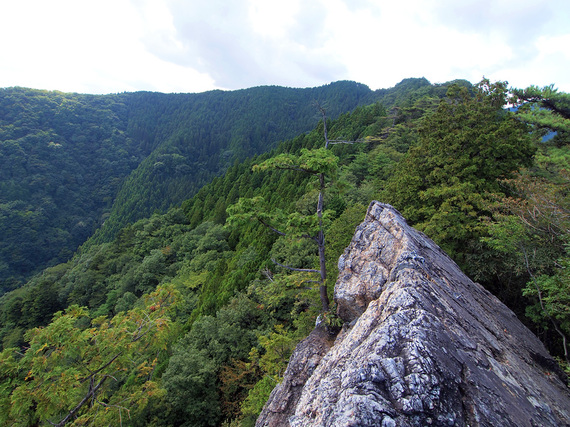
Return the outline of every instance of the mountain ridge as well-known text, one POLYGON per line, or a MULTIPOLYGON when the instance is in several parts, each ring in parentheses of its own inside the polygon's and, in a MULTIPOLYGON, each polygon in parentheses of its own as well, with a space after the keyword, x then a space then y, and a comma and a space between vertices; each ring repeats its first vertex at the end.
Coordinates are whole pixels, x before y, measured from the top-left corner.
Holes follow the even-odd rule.
MULTIPOLYGON (((470 260, 466 265, 477 274, 484 273, 482 283, 487 290, 500 289, 499 297, 533 328, 553 354, 564 357, 564 342, 551 325, 566 333, 565 313, 551 312, 553 298, 568 282, 566 273, 551 261, 565 256, 562 238, 533 230, 530 236, 516 209, 534 205, 536 193, 551 200, 555 209, 568 207, 567 187, 561 179, 569 150, 562 134, 546 144, 515 114, 503 110, 505 84, 484 81, 474 87, 435 85, 389 94, 397 103, 388 108, 378 102, 360 107, 333 120, 321 121, 311 130, 279 144, 274 150, 233 164, 178 207, 172 207, 164 214, 157 212, 123 228, 108 242, 83 246, 70 261, 46 269, 19 288, 0 297, 0 337, 4 350, 0 355, 0 422, 34 425, 77 417, 102 424, 118 424, 128 409, 132 425, 218 425, 222 423, 251 427, 275 384, 279 383, 294 345, 309 334, 317 320, 335 332, 352 318, 362 318, 362 310, 388 275, 377 268, 376 283, 354 297, 357 309, 323 311, 313 273, 322 265, 315 242, 303 237, 314 233, 321 193, 324 205, 322 230, 326 236, 325 263, 327 274, 325 285, 331 297, 336 276, 334 265, 349 244, 370 200, 394 201, 402 212, 418 203, 424 216, 413 225, 443 243, 455 238, 459 251, 455 260, 470 260), (459 154, 467 142, 475 154, 492 147, 501 148, 478 157, 488 168, 474 183, 463 173, 473 156, 459 154), (142 325, 157 339, 156 346, 129 345, 129 334, 142 325), (286 168, 311 160, 310 172, 327 160, 324 191, 314 174, 286 168), (104 380, 93 404, 82 406, 93 373, 104 380), (527 270, 537 275, 536 288, 543 291, 543 308, 529 291, 527 270), (522 271, 518 250, 521 243, 538 255, 522 271), (484 188, 497 189, 498 180, 510 176, 512 187, 491 196, 484 188), (467 216, 478 226, 477 233, 465 234, 470 224, 460 227, 467 216), (364 141, 352 144, 334 144, 324 151, 327 135, 329 140, 364 141), (434 231, 455 230, 447 234, 432 234, 425 221, 441 226, 434 231), (421 177, 400 186, 401 177, 413 175, 421 177), (404 203, 395 197, 393 187, 409 198, 404 203), (429 181, 423 180, 425 170, 433 170, 429 181), (504 154, 513 159, 505 171, 504 154), (535 150, 541 150, 534 163, 532 157, 535 150), (264 223, 287 235, 277 234, 264 223), (503 204, 492 205, 499 197, 503 204), (451 180, 443 172, 452 171, 451 180)), ((179 127, 172 115, 175 105, 158 100, 149 111, 142 93, 139 106, 146 115, 130 123, 149 152, 157 140, 171 136, 179 127)), ((169 167, 175 174, 183 153, 165 150, 157 153, 150 164, 157 177, 167 177, 169 167)), ((404 275, 419 258, 403 258, 393 276, 404 275)), ((59 139, 44 139, 45 150, 61 150, 59 139)), ((557 364, 546 356, 536 358, 553 373, 557 364)), ((407 384, 395 369, 395 386, 407 384)), ((368 281, 372 276, 372 267, 362 274, 368 281)), ((121 137, 110 126, 109 137, 121 137)), ((105 129, 95 126, 90 131, 104 133, 105 129)), ((61 174, 67 179, 78 179, 78 175, 61 174)), ((553 226, 567 227, 564 218, 553 226)), ((116 104, 117 111, 125 113, 124 105, 116 104)), ((393 421, 398 413, 388 412, 393 421)), ((436 334, 445 334, 444 326, 436 334)))
POLYGON ((215 91, 201 94, 168 94, 141 92, 106 95, 88 95, 20 88, 0 89, 0 206, 2 210, 0 226, 4 239, 0 246, 0 290, 11 289, 43 268, 64 261, 105 221, 105 231, 98 233, 97 241, 107 241, 123 226, 158 210, 162 211, 191 197, 198 189, 233 163, 271 148, 281 141, 313 128, 319 120, 311 104, 315 99, 330 103, 331 117, 355 108, 373 91, 358 83, 342 82, 312 89, 256 88, 232 92, 215 91), (18 247, 22 239, 33 244, 18 247), (50 241, 50 247, 34 242, 50 241), (266 146, 261 142, 270 140, 273 145, 266 146))
POLYGON ((399 212, 389 205, 373 201, 369 207, 364 221, 357 227, 351 243, 339 260, 339 274, 334 293, 339 315, 346 324, 333 343, 326 344, 326 324, 321 324, 300 344, 291 357, 283 382, 274 389, 255 426, 333 426, 337 425, 382 426, 464 425, 561 426, 570 421, 570 393, 567 386, 568 379, 540 342, 516 317, 509 309, 480 285, 467 278, 458 267, 431 239, 409 226, 399 212))

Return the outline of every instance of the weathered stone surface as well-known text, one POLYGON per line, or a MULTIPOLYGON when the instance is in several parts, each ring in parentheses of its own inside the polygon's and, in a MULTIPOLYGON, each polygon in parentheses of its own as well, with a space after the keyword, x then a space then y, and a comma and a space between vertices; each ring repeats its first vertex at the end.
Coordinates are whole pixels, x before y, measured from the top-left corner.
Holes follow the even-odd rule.
POLYGON ((295 405, 300 397, 303 386, 319 364, 322 358, 327 352, 333 344, 334 340, 323 327, 317 326, 308 337, 301 341, 297 346, 294 353, 291 357, 285 373, 283 382, 273 390, 269 399, 258 419, 256 425, 272 427, 280 427, 288 425, 288 418, 295 409, 295 405))
POLYGON ((341 332, 328 352, 322 342, 323 332, 308 337, 291 358, 284 381, 273 393, 256 425, 327 426, 556 426, 570 425, 570 393, 565 384, 566 379, 540 341, 495 297, 465 276, 451 259, 427 237, 408 226, 402 216, 389 205, 373 202, 364 221, 357 229, 351 244, 339 261, 340 274, 334 291, 341 318, 352 323, 341 332))

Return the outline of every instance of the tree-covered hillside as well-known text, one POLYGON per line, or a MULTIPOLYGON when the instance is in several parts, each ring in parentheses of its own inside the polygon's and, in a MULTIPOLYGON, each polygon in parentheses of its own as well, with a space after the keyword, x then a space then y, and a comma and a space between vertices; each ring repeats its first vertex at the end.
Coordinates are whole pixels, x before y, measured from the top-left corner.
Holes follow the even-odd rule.
POLYGON ((327 276, 324 285, 330 299, 336 277, 336 263, 373 198, 392 203, 416 226, 449 251, 468 273, 494 292, 536 332, 555 355, 565 358, 565 340, 570 332, 566 248, 568 233, 568 133, 564 126, 553 127, 552 123, 567 123, 568 95, 540 89, 508 93, 506 84, 484 81, 475 87, 463 81, 437 86, 421 80, 408 80, 387 93, 376 92, 385 102, 373 102, 331 120, 322 121, 311 131, 282 142, 271 151, 236 162, 178 206, 122 227, 110 241, 85 245, 70 261, 47 269, 20 288, 0 297, 0 336, 4 350, 0 355, 0 423, 119 424, 169 426, 252 425, 271 390, 280 380, 293 347, 314 327, 318 315, 333 336, 341 326, 333 304, 327 312, 319 295, 320 245, 324 243, 327 276), (521 108, 515 114, 504 109, 508 97, 521 108), (559 133, 545 143, 541 137, 552 128, 559 133))
POLYGON ((134 116, 156 104, 155 99, 161 98, 170 105, 156 108, 153 113, 153 118, 133 119, 129 124, 133 134, 147 137, 156 148, 130 175, 121 187, 109 217, 95 239, 98 243, 112 238, 123 226, 150 215, 157 210, 163 212, 187 199, 215 176, 219 175, 233 164, 253 155, 269 151, 281 141, 310 130, 319 121, 312 104, 317 101, 330 105, 333 117, 372 101, 373 94, 368 87, 352 82, 337 82, 323 87, 308 89, 295 89, 279 87, 260 87, 228 92, 216 91, 199 94, 183 94, 171 95, 136 93, 131 95, 129 104, 133 106, 134 116), (156 126, 163 121, 165 126, 156 126))
POLYGON ((358 105, 369 102, 373 94, 366 86, 351 82, 338 82, 323 87, 308 89, 293 89, 277 87, 262 87, 230 92, 216 91, 198 94, 127 93, 101 96, 59 93, 18 88, 0 90, 0 272, 0 293, 17 286, 25 279, 46 267, 67 260, 82 243, 104 224, 96 239, 100 243, 112 238, 119 229, 131 222, 180 203, 235 162, 252 155, 270 150, 280 141, 311 129, 319 121, 311 104, 316 101, 329 104, 332 116, 354 109, 358 105))
MULTIPOLYGON (((285 322, 293 328, 292 312, 297 313, 296 327, 290 330, 279 327, 277 336, 287 340, 289 348, 296 339, 306 333, 318 311, 318 306, 312 303, 312 293, 290 282, 283 293, 275 280, 275 286, 264 291, 260 269, 272 276, 275 269, 269 258, 273 256, 285 263, 294 263, 300 267, 312 265, 314 249, 307 242, 287 243, 256 223, 236 228, 225 227, 226 209, 242 197, 261 195, 274 207, 289 212, 302 205, 309 215, 313 209, 311 182, 302 174, 283 172, 254 173, 251 168, 254 163, 268 157, 264 157, 233 164, 223 177, 216 178, 185 203, 182 209, 174 208, 165 215, 154 215, 122 229, 112 242, 87 246, 71 261, 48 269, 21 288, 4 296, 1 301, 2 341, 6 347, 24 344, 26 330, 49 324, 55 312, 75 305, 88 307, 90 317, 109 316, 133 309, 143 302, 144 296, 159 286, 171 284, 180 303, 172 314, 178 329, 169 346, 183 333, 212 321, 221 309, 229 316, 254 316, 243 326, 271 335, 273 326, 285 322), (241 307, 242 315, 224 307, 229 303, 241 307), (232 302, 241 292, 240 302, 232 302)), ((373 186, 344 195, 344 182, 358 183, 368 175, 365 158, 375 159, 373 170, 385 176, 393 161, 405 151, 407 143, 398 131, 393 133, 398 142, 395 148, 387 144, 371 157, 367 154, 377 143, 336 146, 335 151, 342 155, 344 164, 349 164, 354 156, 360 159, 355 171, 345 170, 343 178, 326 196, 327 204, 335 209, 333 221, 325 224, 330 231, 328 250, 331 274, 328 287, 334 282, 334 260, 348 242, 354 225, 359 221, 373 186)), ((329 125, 330 137, 357 139, 380 134, 395 121, 389 114, 401 115, 407 108, 395 108, 391 114, 380 104, 372 104, 340 118, 329 125)), ((217 376, 235 360, 247 361, 249 351, 258 344, 256 334, 239 329, 235 332, 247 338, 238 354, 229 348, 211 363, 211 353, 200 353, 198 366, 209 367, 195 378, 209 378, 204 387, 216 394, 219 386, 217 376)), ((317 148, 323 144, 322 125, 317 129, 280 144, 275 154, 317 148)), ((207 403, 214 411, 209 421, 241 412, 239 403, 245 396, 246 389, 237 383, 238 388, 220 401, 220 407, 207 403)), ((173 350, 169 347, 158 373, 161 377, 173 350)), ((169 396, 165 405, 172 411, 181 411, 169 396)), ((249 380, 257 382, 263 372, 256 367, 249 380)), ((173 387, 171 398, 179 398, 180 386, 173 387)), ((217 329, 208 328, 203 329, 207 339, 217 329)), ((440 91, 439 87, 422 84, 431 91, 440 91)), ((318 112, 312 105, 310 114, 313 118, 318 112)), ((180 415, 168 414, 171 419, 183 416, 185 409, 180 415)), ((260 398, 252 402, 253 409, 261 402, 260 398)), ((265 382, 257 388, 268 387, 265 382)))
POLYGON ((127 132, 129 109, 118 96, 89 96, 14 88, 0 90, 0 234, 0 293, 16 286, 24 279, 46 267, 67 260, 80 244, 92 234, 104 213, 109 210, 122 181, 153 149, 134 142, 127 132))

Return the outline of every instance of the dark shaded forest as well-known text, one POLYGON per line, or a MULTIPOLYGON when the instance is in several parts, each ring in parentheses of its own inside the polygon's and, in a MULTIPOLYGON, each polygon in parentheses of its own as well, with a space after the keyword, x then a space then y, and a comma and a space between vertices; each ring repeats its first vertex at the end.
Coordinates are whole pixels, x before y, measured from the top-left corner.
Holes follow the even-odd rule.
MULTIPOLYGON (((252 426, 271 390, 279 382, 294 346, 312 330, 318 315, 333 334, 342 324, 335 314, 334 300, 325 308, 320 288, 330 297, 336 280, 336 263, 373 199, 391 203, 417 228, 435 240, 471 276, 504 301, 539 336, 564 367, 568 367, 567 338, 570 331, 567 239, 569 230, 568 161, 570 97, 549 87, 517 89, 484 80, 474 86, 462 80, 434 86, 424 79, 409 79, 392 89, 373 92, 354 83, 333 84, 294 102, 283 88, 259 88, 233 93, 209 93, 190 107, 189 95, 125 94, 93 98, 104 104, 89 121, 81 115, 81 134, 109 122, 107 133, 84 137, 83 151, 97 142, 106 146, 100 158, 80 161, 74 156, 54 167, 75 134, 62 125, 47 136, 30 131, 46 121, 38 111, 33 122, 17 122, 11 106, 2 110, 2 156, 22 156, 2 164, 2 208, 27 221, 11 239, 1 240, 7 251, 45 250, 40 242, 57 242, 58 233, 74 234, 75 221, 84 221, 86 229, 59 259, 53 254, 30 280, 0 298, 0 420, 5 424, 114 424, 170 426, 252 426), (36 200, 59 200, 52 179, 78 211, 53 209, 46 219, 36 200), (77 177, 93 181, 93 195, 81 187, 77 177), (33 151, 44 169, 32 169, 33 151), (102 223, 102 216, 108 220, 80 249, 76 250, 102 223), (215 127, 199 124, 211 113, 215 127), (43 193, 31 184, 41 177, 43 193), (327 97, 321 92, 337 87, 327 97)), ((46 115, 59 103, 77 96, 78 108, 95 108, 87 96, 34 92, 46 104, 46 115)), ((3 260, 12 287, 22 281, 3 260)), ((12 216, 2 213, 1 226, 9 229, 12 216)), ((20 104, 25 105, 26 90, 12 89, 21 96, 20 104)), ((64 117, 61 123, 73 123, 74 116, 64 117)))
POLYGON ((167 94, 140 92, 98 96, 60 93, 20 88, 0 89, 0 232, 3 237, 0 243, 0 293, 19 286, 34 273, 69 259, 80 245, 97 232, 93 240, 100 243, 112 239, 123 226, 181 203, 236 162, 274 148, 279 142, 312 129, 319 120, 312 105, 314 101, 330 104, 332 118, 370 101, 374 95, 366 86, 350 82, 340 82, 313 89, 292 89, 276 87, 262 87, 230 92, 215 91, 199 94, 167 94))

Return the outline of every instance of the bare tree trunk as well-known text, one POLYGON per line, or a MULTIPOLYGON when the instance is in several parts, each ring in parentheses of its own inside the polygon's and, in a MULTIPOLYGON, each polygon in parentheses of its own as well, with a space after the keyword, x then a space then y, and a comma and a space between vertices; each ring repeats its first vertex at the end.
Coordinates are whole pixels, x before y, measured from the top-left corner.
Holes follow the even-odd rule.
POLYGON ((326 269, 325 246, 325 239, 322 220, 323 210, 323 195, 325 187, 325 178, 323 173, 319 174, 320 186, 320 190, 318 198, 317 210, 317 214, 319 221, 319 231, 316 239, 319 253, 320 275, 320 296, 323 312, 328 312, 330 307, 330 302, 328 296, 326 284, 326 269))
POLYGON ((326 282, 326 266, 324 236, 321 230, 319 233, 319 239, 322 239, 322 244, 320 241, 318 246, 319 252, 320 273, 321 277, 320 282, 320 296, 322 307, 322 312, 328 312, 330 307, 330 302, 328 296, 326 282))
POLYGON ((317 102, 316 105, 320 112, 322 116, 324 129, 325 147, 325 149, 327 149, 329 144, 327 127, 326 118, 326 111, 324 107, 322 106, 317 102))

